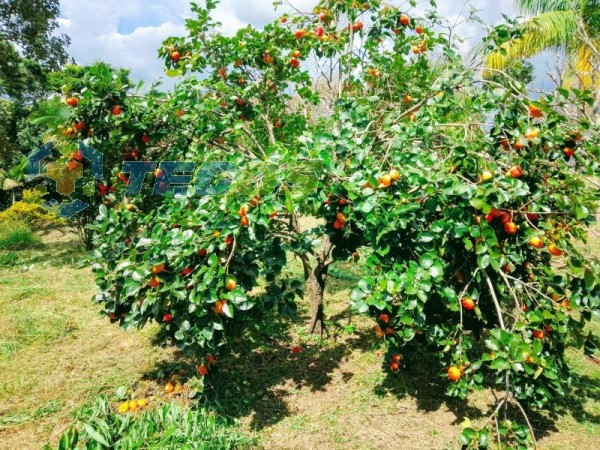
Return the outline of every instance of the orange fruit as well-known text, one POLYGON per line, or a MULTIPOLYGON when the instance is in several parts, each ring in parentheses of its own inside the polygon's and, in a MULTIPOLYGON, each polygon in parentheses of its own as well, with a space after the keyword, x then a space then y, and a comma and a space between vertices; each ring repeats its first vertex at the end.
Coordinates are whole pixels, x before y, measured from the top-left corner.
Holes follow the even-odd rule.
POLYGON ((226 285, 226 289, 231 290, 232 290, 236 289, 237 285, 236 281, 230 278, 229 280, 228 278, 226 285))
POLYGON ((398 170, 394 169, 391 169, 389 173, 390 178, 394 181, 398 181, 400 178, 400 174, 398 170))
POLYGON ((533 337, 537 339, 543 339, 545 335, 545 334, 543 330, 533 330, 532 333, 533 337))
POLYGON ((165 384, 163 391, 168 394, 173 392, 175 388, 175 387, 172 382, 169 382, 165 384))
POLYGON ((517 233, 518 229, 517 225, 514 222, 510 221, 504 224, 504 229, 507 234, 513 235, 517 233))
POLYGON ((530 104, 529 107, 529 112, 530 116, 535 118, 539 118, 543 117, 543 111, 538 107, 532 104, 530 104))
POLYGON ((243 227, 245 227, 249 226, 249 220, 247 216, 243 216, 242 218, 241 216, 240 222, 243 227))
POLYGON ((461 378, 462 374, 461 370, 458 367, 452 366, 447 370, 448 377, 451 381, 455 382, 459 380, 461 378))
POLYGON ((542 239, 536 236, 534 236, 529 240, 529 244, 533 247, 539 249, 543 247, 544 245, 544 243, 542 239))
POLYGON ((198 373, 202 376, 207 376, 209 372, 209 370, 207 366, 203 364, 199 366, 198 367, 198 373))
POLYGON ((465 310, 473 310, 475 307, 475 302, 470 298, 466 297, 464 298, 463 298, 461 302, 462 306, 465 310))
POLYGON ((154 274, 158 274, 164 272, 165 272, 165 264, 163 263, 156 265, 153 268, 152 266, 151 272, 154 274))
POLYGON ((381 328, 380 326, 375 326, 374 329, 375 332, 378 337, 384 337, 385 335, 385 334, 381 328))
POLYGON ((216 302, 214 308, 213 306, 213 311, 217 314, 223 314, 223 309, 226 303, 227 303, 226 300, 220 300, 216 302))
POLYGON ((390 364, 390 369, 395 372, 399 370, 399 364, 395 361, 390 364))
POLYGON ((206 360, 209 365, 214 365, 215 363, 215 357, 212 355, 210 354, 206 356, 206 360))
POLYGON ((388 174, 386 174, 381 177, 380 176, 379 183, 380 187, 389 187, 391 184, 392 179, 390 175, 388 174))
POLYGON ((401 14, 400 20, 399 20, 402 25, 405 26, 409 25, 410 21, 410 17, 404 14, 402 16, 401 14))
POLYGON ((549 253, 554 256, 561 256, 563 253, 564 252, 553 243, 550 243, 547 248, 549 253))

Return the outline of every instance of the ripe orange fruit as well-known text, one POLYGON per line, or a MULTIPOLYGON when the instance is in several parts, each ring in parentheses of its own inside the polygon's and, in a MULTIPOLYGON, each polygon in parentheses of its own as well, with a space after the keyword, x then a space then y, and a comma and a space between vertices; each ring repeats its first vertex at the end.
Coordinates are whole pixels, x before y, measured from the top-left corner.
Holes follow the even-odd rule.
POLYGON ((571 311, 572 307, 571 309, 570 301, 565 299, 560 304, 560 306, 567 308, 567 310, 571 311))
POLYGON ((129 409, 129 402, 127 401, 122 403, 121 403, 118 408, 118 411, 121 413, 126 413, 129 409))
POLYGON ((393 360, 394 361, 399 363, 401 360, 401 355, 399 354, 394 354, 392 358, 393 360))
POLYGON ((525 138, 530 140, 534 139, 538 137, 539 131, 538 129, 530 129, 526 132, 525 137, 525 138))
POLYGON ((149 284, 151 288, 155 288, 159 287, 161 283, 157 278, 153 277, 150 281, 149 284))
POLYGON ((216 238, 220 237, 221 233, 221 232, 217 230, 218 231, 214 231, 213 233, 213 237, 216 238))
POLYGON ((138 399, 136 402, 138 407, 141 408, 143 408, 147 406, 148 404, 148 402, 144 399, 138 399))
POLYGON ((214 356, 210 354, 209 353, 206 357, 206 360, 209 365, 214 365, 216 360, 214 356))
POLYGON ((391 169, 389 173, 390 178, 394 181, 398 181, 400 179, 400 175, 401 176, 399 171, 395 169, 391 169))
POLYGON ((291 58, 289 62, 290 62, 290 65, 294 68, 299 68, 300 66, 300 61, 296 58, 291 58))
POLYGON ((410 17, 404 14, 400 16, 400 23, 404 26, 405 26, 409 25, 410 21, 410 17))
POLYGON ((473 310, 475 307, 475 302, 470 298, 466 297, 462 299, 461 303, 464 309, 467 310, 473 310))
POLYGON ((81 121, 78 121, 73 124, 73 128, 78 131, 80 131, 84 129, 85 127, 85 122, 81 121))
POLYGON ((544 245, 544 243, 542 239, 536 236, 534 236, 529 240, 529 244, 533 247, 537 249, 539 249, 543 247, 544 245))
POLYGON ((341 222, 344 222, 346 219, 345 215, 341 212, 338 212, 336 216, 337 220, 341 222))
POLYGON ((218 74, 224 81, 227 77, 227 69, 223 67, 220 67, 217 71, 218 74))
POLYGON ((451 381, 455 382, 459 380, 461 378, 462 374, 461 370, 458 367, 452 366, 447 370, 448 377, 451 381))
POLYGON ((509 176, 513 177, 514 178, 520 178, 523 174, 523 169, 518 165, 511 167, 508 172, 509 176))
POLYGON ((543 330, 533 330, 532 333, 533 337, 537 339, 543 339, 545 335, 543 330))
POLYGON ((418 46, 414 46, 413 45, 412 50, 414 54, 418 54, 422 51, 421 50, 418 46))
POLYGON ((172 382, 168 382, 164 387, 163 391, 168 394, 173 392, 175 388, 174 384, 172 382))
POLYGON ((512 235, 516 234, 518 230, 517 224, 511 221, 504 224, 504 229, 507 234, 512 235))
POLYGON ((239 216, 242 217, 246 216, 250 208, 249 207, 247 204, 245 204, 241 206, 238 212, 239 216))
POLYGON ((421 26, 417 26, 416 28, 415 26, 415 32, 419 35, 423 34, 424 30, 425 29, 421 26))
POLYGON ((71 107, 76 107, 78 104, 78 99, 74 97, 68 97, 65 101, 66 104, 71 107))
POLYGON ((230 235, 226 237, 224 241, 227 246, 232 245, 234 241, 234 239, 232 235, 230 235))
POLYGON ((170 56, 171 56, 171 58, 174 62, 178 62, 180 60, 181 56, 181 54, 177 51, 173 51, 170 56))
POLYGON ((307 30, 303 29, 299 29, 294 32, 294 36, 296 39, 300 39, 307 35, 307 30))
POLYGON ((378 337, 384 337, 385 335, 385 334, 381 328, 380 326, 375 326, 374 329, 375 332, 378 337))
POLYGON ((223 309, 226 303, 227 303, 226 300, 220 300, 216 302, 214 308, 213 306, 213 311, 217 314, 223 314, 223 309))
POLYGON ((389 323, 390 319, 389 315, 384 313, 383 313, 379 315, 379 320, 384 323, 386 324, 389 323))
POLYGON ((549 253, 554 256, 561 256, 563 253, 564 252, 555 245, 557 244, 551 243, 550 243, 547 248, 549 253))
POLYGON ((385 330, 385 334, 390 334, 388 335, 395 334, 395 330, 393 328, 389 327, 388 326, 385 330))
POLYGON ((294 50, 292 53, 292 57, 296 58, 300 58, 301 56, 301 52, 298 50, 294 50))
POLYGON ((229 291, 236 289, 237 285, 236 281, 235 280, 230 278, 230 279, 227 280, 226 285, 226 289, 231 290, 229 291))
POLYGON ((380 187, 389 187, 391 184, 392 179, 390 175, 388 174, 386 174, 379 178, 379 183, 380 187))
POLYGON ((274 59, 270 54, 265 52, 265 53, 263 56, 263 60, 266 64, 271 65, 274 63, 274 59))
POLYGON ((149 144, 151 141, 151 139, 149 135, 145 134, 143 134, 141 138, 142 143, 147 144, 149 144))
POLYGON ((260 195, 257 195, 253 197, 250 202, 253 207, 257 207, 259 205, 260 197, 261 199, 260 195))
POLYGON ((198 373, 202 376, 207 376, 209 372, 209 370, 207 366, 203 364, 202 364, 198 366, 198 373))
POLYGON ((164 272, 165 272, 166 268, 164 263, 160 263, 162 264, 158 264, 152 267, 151 272, 154 274, 158 274, 164 272))
POLYGON ((395 361, 390 364, 390 369, 395 372, 399 370, 399 364, 395 361))
POLYGON ((112 115, 117 116, 121 114, 122 112, 122 107, 118 105, 115 105, 111 110, 112 115))
POLYGON ((565 156, 570 157, 574 156, 575 153, 574 149, 567 147, 563 149, 565 156))
POLYGON ((338 230, 343 228, 344 224, 342 221, 338 220, 337 220, 333 223, 333 227, 338 230))
POLYGON ((543 111, 538 107, 532 104, 530 104, 529 107, 529 112, 530 116, 535 118, 539 118, 543 117, 543 111))
POLYGON ((75 170, 79 165, 80 164, 76 161, 70 161, 65 165, 71 170, 75 170))

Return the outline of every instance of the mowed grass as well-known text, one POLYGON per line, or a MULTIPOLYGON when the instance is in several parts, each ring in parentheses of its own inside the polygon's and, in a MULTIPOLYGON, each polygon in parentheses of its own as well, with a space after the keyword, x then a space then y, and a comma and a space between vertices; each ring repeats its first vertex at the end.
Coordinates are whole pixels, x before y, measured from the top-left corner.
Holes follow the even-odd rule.
MULTIPOLYGON (((208 389, 205 403, 220 414, 239 419, 247 435, 257 439, 261 449, 388 449, 459 448, 457 437, 466 416, 476 424, 485 420, 497 394, 489 390, 472 393, 468 403, 444 397, 445 382, 435 358, 423 353, 408 359, 406 368, 391 379, 381 365, 384 347, 372 331, 372 320, 351 314, 347 307, 350 291, 361 270, 359 265, 343 263, 333 266, 325 300, 330 334, 324 339, 306 334, 307 305, 301 304, 297 320, 270 317, 263 325, 243 335, 233 343, 232 352, 219 359, 219 381, 208 389), (295 345, 303 348, 299 354, 290 352, 295 345)), ((171 399, 160 392, 165 379, 176 373, 185 384, 187 394, 194 376, 194 364, 173 351, 152 346, 153 329, 125 332, 98 316, 97 307, 92 304, 93 278, 90 270, 77 264, 86 255, 78 250, 72 236, 49 236, 43 248, 18 253, 18 261, 9 268, 0 268, 0 449, 35 449, 49 441, 56 443, 59 433, 70 423, 72 411, 103 394, 113 398, 116 387, 125 386, 139 397, 149 398, 151 407, 171 399)), ((531 413, 541 449, 595 449, 600 435, 600 367, 577 350, 569 350, 569 358, 575 370, 572 393, 556 401, 550 413, 531 413)), ((594 235, 586 250, 597 256, 600 240, 594 235)), ((288 269, 299 276, 300 265, 294 262, 288 269)), ((186 405, 186 394, 178 401, 186 405)), ((592 324, 596 332, 600 331, 598 323, 592 324)))

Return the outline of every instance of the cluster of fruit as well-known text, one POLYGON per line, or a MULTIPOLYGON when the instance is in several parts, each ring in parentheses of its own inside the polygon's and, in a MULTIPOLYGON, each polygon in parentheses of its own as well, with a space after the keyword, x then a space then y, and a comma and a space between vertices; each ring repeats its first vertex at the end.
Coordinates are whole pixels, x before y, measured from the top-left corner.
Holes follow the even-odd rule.
POLYGON ((119 405, 118 410, 120 413, 133 412, 146 408, 148 406, 148 402, 144 399, 132 399, 124 402, 119 405))

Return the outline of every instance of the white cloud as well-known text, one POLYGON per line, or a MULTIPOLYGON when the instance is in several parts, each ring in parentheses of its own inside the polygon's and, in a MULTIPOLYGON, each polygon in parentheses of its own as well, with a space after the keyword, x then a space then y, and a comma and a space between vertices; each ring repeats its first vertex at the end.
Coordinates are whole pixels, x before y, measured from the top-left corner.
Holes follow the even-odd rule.
MULTIPOLYGON (((164 39, 170 36, 182 36, 186 34, 184 22, 191 15, 188 0, 61 0, 60 30, 71 37, 70 53, 79 64, 89 64, 101 59, 115 65, 131 69, 134 78, 150 81, 163 75, 163 67, 157 56, 157 50, 164 39)), ((222 24, 222 31, 228 35, 248 24, 261 26, 271 21, 289 8, 274 9, 271 0, 223 0, 214 15, 222 24)), ((481 10, 480 16, 487 22, 494 24, 500 21, 502 12, 512 14, 512 0, 497 0, 492 4, 487 0, 470 0, 470 4, 481 10)), ((438 0, 439 10, 443 16, 460 19, 468 14, 468 8, 456 0, 438 0)), ((470 23, 459 25, 457 33, 470 39, 460 47, 465 51, 480 40, 482 35, 481 27, 470 23)), ((317 0, 291 0, 294 6, 305 12, 309 12, 317 0)))

